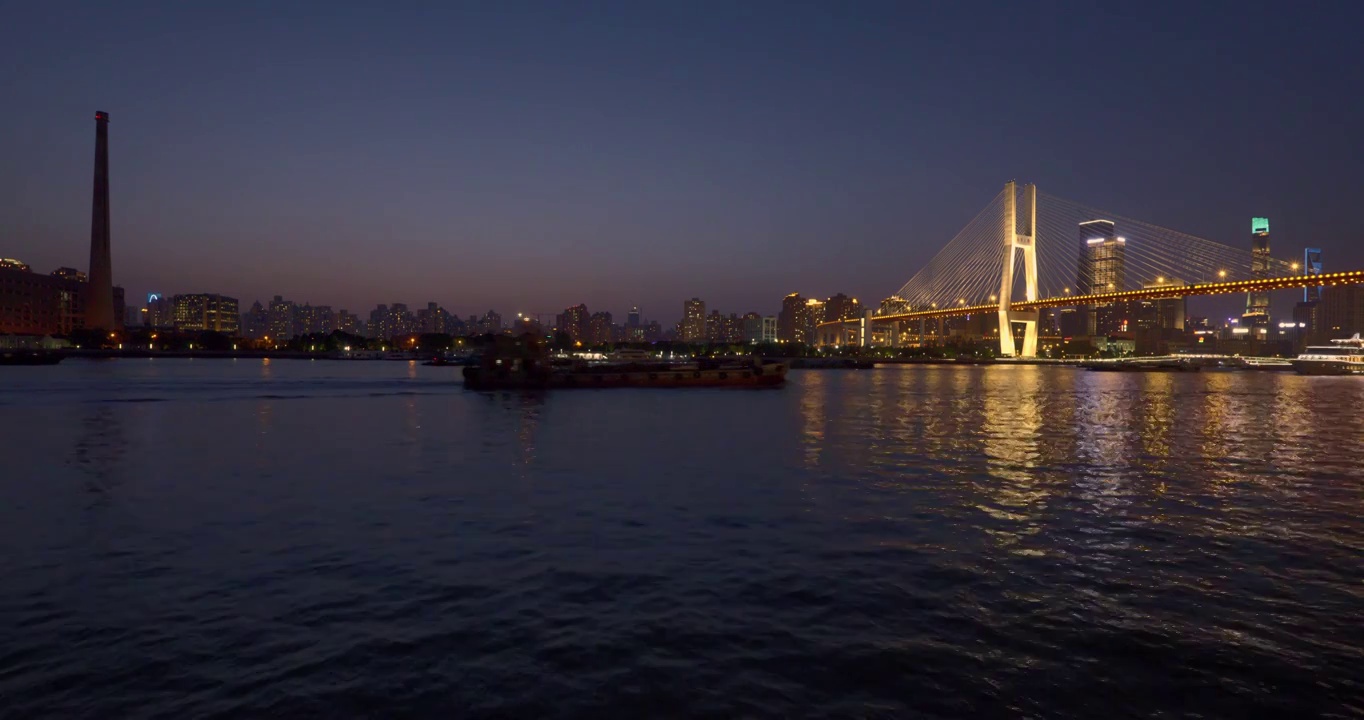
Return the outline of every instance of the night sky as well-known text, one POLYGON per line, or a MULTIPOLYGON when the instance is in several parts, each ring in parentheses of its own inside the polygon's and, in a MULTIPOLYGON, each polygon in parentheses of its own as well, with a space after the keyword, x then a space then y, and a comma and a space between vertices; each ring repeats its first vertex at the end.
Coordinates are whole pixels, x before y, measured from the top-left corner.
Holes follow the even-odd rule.
POLYGON ((787 292, 877 299, 895 291, 1011 179, 1036 182, 1043 191, 1224 242, 1247 246, 1251 215, 1270 216, 1277 256, 1289 257, 1307 243, 1323 247, 1327 269, 1364 269, 1364 53, 1359 38, 1364 2, 985 3, 977 2, 636 2, 339 3, 0 2, 0 257, 20 257, 39 271, 87 264, 95 110, 110 112, 114 278, 135 299, 148 291, 225 293, 248 304, 277 295, 366 313, 376 302, 441 303, 453 312, 556 312, 579 301, 622 317, 633 303, 664 323, 678 319, 683 299, 697 295, 721 311, 774 313, 787 292))

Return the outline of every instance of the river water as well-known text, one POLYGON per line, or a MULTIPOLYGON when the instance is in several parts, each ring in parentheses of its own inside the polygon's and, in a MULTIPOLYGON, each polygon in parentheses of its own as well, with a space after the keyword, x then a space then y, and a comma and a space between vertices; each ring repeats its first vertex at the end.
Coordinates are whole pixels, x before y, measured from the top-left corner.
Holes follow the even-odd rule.
POLYGON ((106 360, 0 371, 0 717, 828 717, 1361 716, 1364 702, 1364 380, 1280 374, 1116 374, 1047 367, 895 367, 864 371, 795 371, 783 390, 622 390, 483 395, 460 389, 457 369, 378 361, 106 360))

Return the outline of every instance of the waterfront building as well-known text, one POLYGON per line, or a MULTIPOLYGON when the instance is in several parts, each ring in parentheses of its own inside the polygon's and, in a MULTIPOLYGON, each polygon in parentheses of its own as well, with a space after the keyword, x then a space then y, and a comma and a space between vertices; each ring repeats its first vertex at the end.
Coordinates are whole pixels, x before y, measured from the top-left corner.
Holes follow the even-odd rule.
MULTIPOLYGON (((1138 354, 1167 354, 1170 342, 1180 340, 1184 338, 1187 312, 1187 302, 1185 297, 1153 299, 1127 303, 1131 310, 1131 321, 1129 329, 1134 335, 1138 354)), ((1187 285, 1183 280, 1169 278, 1158 278, 1156 282, 1142 285, 1144 289, 1187 285)))
POLYGON ((844 294, 840 293, 825 300, 823 317, 816 322, 828 322, 857 319, 862 315, 860 304, 856 298, 850 298, 844 294))
MULTIPOLYGON (((260 339, 269 334, 270 315, 268 311, 263 307, 259 301, 255 301, 249 310, 242 315, 241 330, 243 336, 252 339, 260 339)), ((149 296, 148 303, 150 310, 151 296, 149 296)))
MULTIPOLYGON (((1251 276, 1256 279, 1269 278, 1271 271, 1270 238, 1268 218, 1256 217, 1252 219, 1251 244, 1252 255, 1251 262, 1251 276)), ((1242 326, 1268 326, 1270 311, 1270 294, 1267 290, 1247 293, 1247 301, 1242 326)))
POLYGON ((497 334, 502 331, 503 325, 501 315, 489 309, 481 318, 475 318, 475 331, 480 334, 497 334))
POLYGON ((741 321, 742 331, 742 341, 750 343, 757 343, 763 341, 763 324, 764 318, 756 312, 748 312, 743 316, 741 321))
POLYGON ((762 333, 759 341, 766 343, 775 343, 778 339, 778 318, 775 316, 764 316, 762 319, 762 333))
POLYGON ((898 296, 891 296, 882 300, 879 305, 877 310, 877 314, 882 315, 897 315, 907 313, 911 311, 910 303, 905 299, 898 296))
POLYGON ((706 326, 705 341, 712 343, 720 343, 726 340, 725 321, 719 310, 712 310, 706 319, 706 326))
MULTIPOLYGON (((89 329, 86 319, 86 311, 91 285, 71 275, 41 274, 32 272, 27 265, 16 261, 0 268, 0 333, 47 335, 68 335, 74 331, 89 329)), ((112 290, 114 314, 120 321, 124 315, 124 290, 115 286, 112 290)), ((108 330, 108 325, 93 329, 108 330)))
POLYGON ((291 301, 286 300, 277 294, 268 305, 268 322, 266 336, 273 338, 276 342, 285 342, 296 335, 295 322, 295 304, 291 301))
POLYGON ((358 316, 344 309, 337 310, 335 325, 335 329, 341 332, 353 335, 359 335, 361 332, 361 324, 358 316))
POLYGON ((645 326, 643 338, 645 342, 657 342, 664 339, 664 332, 660 322, 656 321, 649 321, 645 326))
POLYGON ((589 333, 589 326, 590 314, 586 305, 580 304, 566 308, 557 320, 558 329, 567 334, 573 341, 582 342, 587 340, 589 333))
POLYGON ((29 265, 19 260, 10 258, 0 258, 0 269, 17 270, 23 272, 31 272, 31 269, 29 265))
MULTIPOLYGON (((1080 254, 1076 293, 1082 295, 1125 290, 1126 276, 1126 239, 1117 235, 1115 223, 1110 220, 1096 219, 1079 223, 1080 254)), ((1124 303, 1099 303, 1080 308, 1085 316, 1086 334, 1093 336, 1105 336, 1128 330, 1130 308, 1124 303)))
POLYGON ((220 294, 177 294, 172 300, 174 311, 174 329, 179 332, 196 332, 211 331, 236 336, 240 329, 239 303, 237 299, 221 295, 220 294))
POLYGON ((607 343, 612 341, 613 333, 613 318, 610 312, 594 312, 588 319, 585 343, 607 343))
POLYGON ((802 331, 802 341, 812 345, 816 343, 818 325, 823 322, 826 315, 825 302, 812 298, 807 299, 799 320, 802 331))
POLYGON ((428 302, 426 308, 419 310, 415 319, 418 332, 429 334, 450 334, 451 320, 451 315, 435 302, 428 302))
POLYGON ((312 306, 308 302, 294 307, 294 335, 317 334, 326 334, 332 332, 334 320, 334 314, 330 306, 312 306))
POLYGON ((1323 329, 1322 304, 1320 299, 1298 302, 1295 306, 1293 313, 1293 324, 1298 329, 1301 340, 1315 344, 1321 344, 1330 339, 1324 336, 1323 329))
POLYGON ((793 343, 805 341, 805 333, 802 321, 805 304, 805 299, 798 293, 792 293, 783 298, 778 317, 778 326, 777 333, 779 342, 793 343))
POLYGON ((1347 338, 1356 333, 1364 333, 1364 285, 1341 285, 1323 288, 1321 295, 1321 322, 1324 339, 1336 339, 1347 338))
POLYGON ((685 342, 700 342, 705 340, 707 336, 707 324, 705 303, 698 298, 693 298, 684 302, 683 317, 678 327, 679 339, 685 342))

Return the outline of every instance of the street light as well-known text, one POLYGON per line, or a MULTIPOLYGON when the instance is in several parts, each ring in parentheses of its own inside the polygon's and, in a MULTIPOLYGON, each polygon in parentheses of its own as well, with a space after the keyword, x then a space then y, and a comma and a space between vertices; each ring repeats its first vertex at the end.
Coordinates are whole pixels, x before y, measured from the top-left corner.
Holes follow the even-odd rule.
POLYGON ((1296 262, 1292 262, 1294 263, 1291 263, 1291 269, 1296 272, 1298 270, 1299 266, 1300 265, 1296 262))
POLYGON ((1223 269, 1218 271, 1219 278, 1225 278, 1227 274, 1226 270, 1223 269))
POLYGON ((1165 278, 1162 276, 1158 276, 1157 280, 1157 284, 1162 284, 1165 282, 1165 278))

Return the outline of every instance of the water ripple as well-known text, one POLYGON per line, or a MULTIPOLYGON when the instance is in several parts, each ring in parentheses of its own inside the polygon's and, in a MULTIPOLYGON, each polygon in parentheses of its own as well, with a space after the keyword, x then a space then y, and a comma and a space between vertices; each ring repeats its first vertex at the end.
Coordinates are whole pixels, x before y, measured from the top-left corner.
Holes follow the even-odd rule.
POLYGON ((835 717, 1364 716, 1364 529, 1357 518, 1364 503, 1364 383, 1274 374, 1137 377, 1032 367, 940 367, 795 373, 782 393, 461 394, 447 370, 382 364, 157 362, 59 366, 6 389, 0 449, 8 461, 0 496, 0 717, 835 717))

